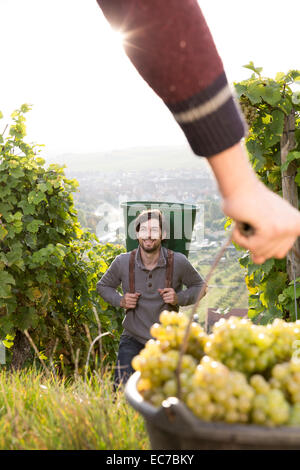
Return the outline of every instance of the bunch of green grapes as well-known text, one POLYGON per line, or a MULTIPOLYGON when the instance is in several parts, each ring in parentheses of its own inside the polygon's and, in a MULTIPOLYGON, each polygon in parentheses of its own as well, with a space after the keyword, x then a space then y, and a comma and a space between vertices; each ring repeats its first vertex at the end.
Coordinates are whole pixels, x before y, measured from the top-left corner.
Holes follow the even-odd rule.
POLYGON ((261 425, 269 426, 269 427, 287 424, 290 418, 290 405, 286 399, 282 391, 271 387, 270 383, 268 383, 262 375, 256 374, 250 378, 250 384, 255 391, 251 412, 251 422, 261 425))
POLYGON ((263 371, 276 363, 276 355, 273 347, 275 339, 272 331, 264 326, 253 324, 250 320, 232 316, 228 320, 222 319, 215 324, 212 332, 205 344, 205 353, 218 361, 222 362, 231 369, 243 372, 247 374, 263 371))
MULTIPOLYGON (((177 388, 176 371, 179 360, 180 350, 189 320, 185 314, 175 312, 163 311, 160 315, 159 319, 160 323, 156 323, 151 327, 150 332, 154 339, 149 340, 140 354, 133 359, 132 366, 135 370, 140 371, 141 375, 137 385, 138 391, 142 394, 145 399, 158 407, 168 396, 177 396, 177 388)), ((180 375, 179 377, 183 400, 188 393, 190 386, 190 378, 195 370, 199 360, 204 354, 204 347, 206 335, 202 327, 197 322, 192 322, 189 333, 187 350, 182 359, 180 375)))
POLYGON ((248 422, 254 394, 253 388, 249 385, 245 376, 241 373, 237 371, 231 371, 229 368, 207 356, 204 356, 197 368, 191 380, 191 391, 187 394, 186 403, 196 416, 205 421, 223 421, 229 423, 244 423, 248 422))
MULTIPOLYGON (((137 385, 137 389, 145 399, 156 406, 160 406, 163 401, 170 396, 176 396, 177 392, 176 370, 178 365, 180 351, 174 349, 162 350, 160 341, 151 339, 146 344, 144 349, 136 356, 132 359, 132 366, 135 370, 140 372, 140 378, 137 385)), ((194 372, 197 366, 197 360, 190 355, 184 354, 182 358, 181 371, 179 376, 181 385, 182 394, 184 399, 189 390, 190 384, 190 379, 194 372)))
POLYGON ((276 362, 280 362, 288 360, 291 358, 293 351, 295 342, 300 340, 300 321, 292 322, 286 322, 281 319, 275 319, 272 324, 267 324, 266 329, 272 333, 274 339, 273 348, 276 358, 276 362))
POLYGON ((271 375, 270 384, 272 388, 277 390, 281 390, 285 397, 291 405, 290 416, 288 424, 291 425, 300 425, 300 361, 292 358, 289 362, 284 363, 275 365, 272 370, 271 375))
MULTIPOLYGON (((212 334, 206 335, 199 323, 193 322, 190 329, 187 349, 182 358, 182 363, 180 372, 181 398, 191 411, 199 418, 206 421, 221 421, 229 423, 251 423, 268 426, 291 425, 300 425, 300 362, 293 357, 294 342, 300 340, 300 322, 288 323, 278 319, 266 326, 252 324, 250 320, 232 316, 227 320, 222 319, 214 325, 212 334)), ((184 313, 164 311, 160 316, 160 322, 152 325, 150 332, 154 339, 149 340, 140 354, 132 360, 133 369, 140 371, 140 378, 137 384, 137 388, 144 398, 155 406, 160 406, 166 398, 178 395, 176 372, 179 360, 181 347, 189 319, 184 313)))
POLYGON ((277 318, 273 323, 266 326, 253 324, 250 320, 232 316, 228 320, 222 319, 214 325, 212 334, 208 338, 205 343, 205 353, 228 366, 230 369, 237 370, 249 375, 259 372, 263 372, 281 362, 290 360, 293 353, 293 344, 300 339, 300 322, 288 323, 277 318))
POLYGON ((273 388, 279 389, 283 391, 290 402, 294 404, 300 403, 300 360, 293 360, 274 366, 271 372, 271 376, 270 383, 273 388))
POLYGON ((250 100, 243 95, 242 95, 239 102, 244 116, 246 121, 249 126, 250 127, 251 127, 258 116, 259 115, 258 110, 258 109, 251 104, 250 100))
MULTIPOLYGON (((159 319, 160 323, 153 324, 150 330, 150 334, 159 341, 160 341, 162 350, 166 351, 172 349, 180 350, 185 334, 187 325, 189 321, 188 317, 184 314, 180 312, 179 313, 175 312, 163 311, 160 315, 159 319)), ((196 322, 192 322, 190 328, 186 353, 191 355, 200 361, 204 354, 204 347, 207 337, 201 325, 196 322)))
POLYGON ((290 418, 289 419, 288 425, 293 426, 300 426, 300 403, 297 403, 291 406, 290 418))

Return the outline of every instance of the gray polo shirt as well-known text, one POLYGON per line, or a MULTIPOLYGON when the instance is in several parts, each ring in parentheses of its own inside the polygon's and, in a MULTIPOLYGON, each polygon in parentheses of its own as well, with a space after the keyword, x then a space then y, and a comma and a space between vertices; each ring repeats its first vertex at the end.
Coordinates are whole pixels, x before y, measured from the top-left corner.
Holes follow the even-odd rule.
MULTIPOLYGON (((149 330, 153 323, 158 322, 160 313, 164 310, 174 310, 174 306, 165 303, 157 289, 165 287, 167 250, 165 247, 161 247, 160 254, 157 265, 151 270, 146 269, 142 261, 140 254, 140 248, 137 249, 135 260, 135 291, 141 293, 135 309, 128 309, 122 324, 124 328, 123 335, 129 335, 144 344, 151 338, 149 330)), ((171 285, 177 294, 179 306, 184 306, 192 304, 196 302, 199 292, 204 281, 195 268, 191 265, 186 256, 178 252, 174 252, 173 284, 171 285), (187 288, 182 290, 184 284, 187 288)), ((123 290, 124 295, 130 291, 129 286, 129 266, 130 252, 121 254, 117 256, 101 279, 97 284, 97 291, 105 301, 114 306, 119 308, 121 296, 115 289, 121 285, 123 290)))

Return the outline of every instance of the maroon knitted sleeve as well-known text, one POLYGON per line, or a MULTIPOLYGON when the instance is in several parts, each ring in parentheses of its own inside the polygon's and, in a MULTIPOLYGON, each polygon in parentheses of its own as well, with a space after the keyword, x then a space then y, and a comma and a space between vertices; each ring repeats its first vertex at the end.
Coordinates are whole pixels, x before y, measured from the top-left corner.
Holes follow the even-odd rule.
POLYGON ((230 147, 241 140, 246 131, 246 126, 239 107, 232 95, 224 70, 222 62, 218 54, 211 34, 198 4, 196 0, 97 0, 104 14, 113 27, 125 34, 124 47, 128 56, 140 74, 165 103, 184 132, 194 152, 198 155, 209 157, 230 147))

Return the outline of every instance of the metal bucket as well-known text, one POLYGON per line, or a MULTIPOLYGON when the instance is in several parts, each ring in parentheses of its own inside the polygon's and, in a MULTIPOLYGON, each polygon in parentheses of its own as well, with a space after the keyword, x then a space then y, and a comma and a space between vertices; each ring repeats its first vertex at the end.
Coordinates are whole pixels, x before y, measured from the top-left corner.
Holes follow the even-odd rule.
POLYGON ((197 418, 184 404, 174 397, 167 399, 159 409, 145 401, 137 389, 137 382, 140 376, 140 372, 135 372, 128 380, 125 387, 125 395, 128 401, 144 418, 150 441, 152 450, 295 450, 300 449, 300 427, 290 427, 284 426, 273 428, 255 425, 231 424, 219 422, 204 422, 197 418))

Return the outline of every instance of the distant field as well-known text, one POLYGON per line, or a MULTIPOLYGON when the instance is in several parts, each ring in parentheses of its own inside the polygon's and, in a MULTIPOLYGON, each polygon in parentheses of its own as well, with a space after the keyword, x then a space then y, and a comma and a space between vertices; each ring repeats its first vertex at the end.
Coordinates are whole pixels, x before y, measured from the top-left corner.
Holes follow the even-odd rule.
POLYGON ((188 147, 144 147, 140 148, 133 148, 96 153, 78 154, 65 154, 47 158, 46 163, 57 163, 61 165, 66 164, 69 171, 76 172, 97 172, 131 171, 136 170, 138 171, 150 169, 168 169, 185 168, 187 169, 194 168, 207 173, 209 170, 206 159, 195 156, 188 147))

